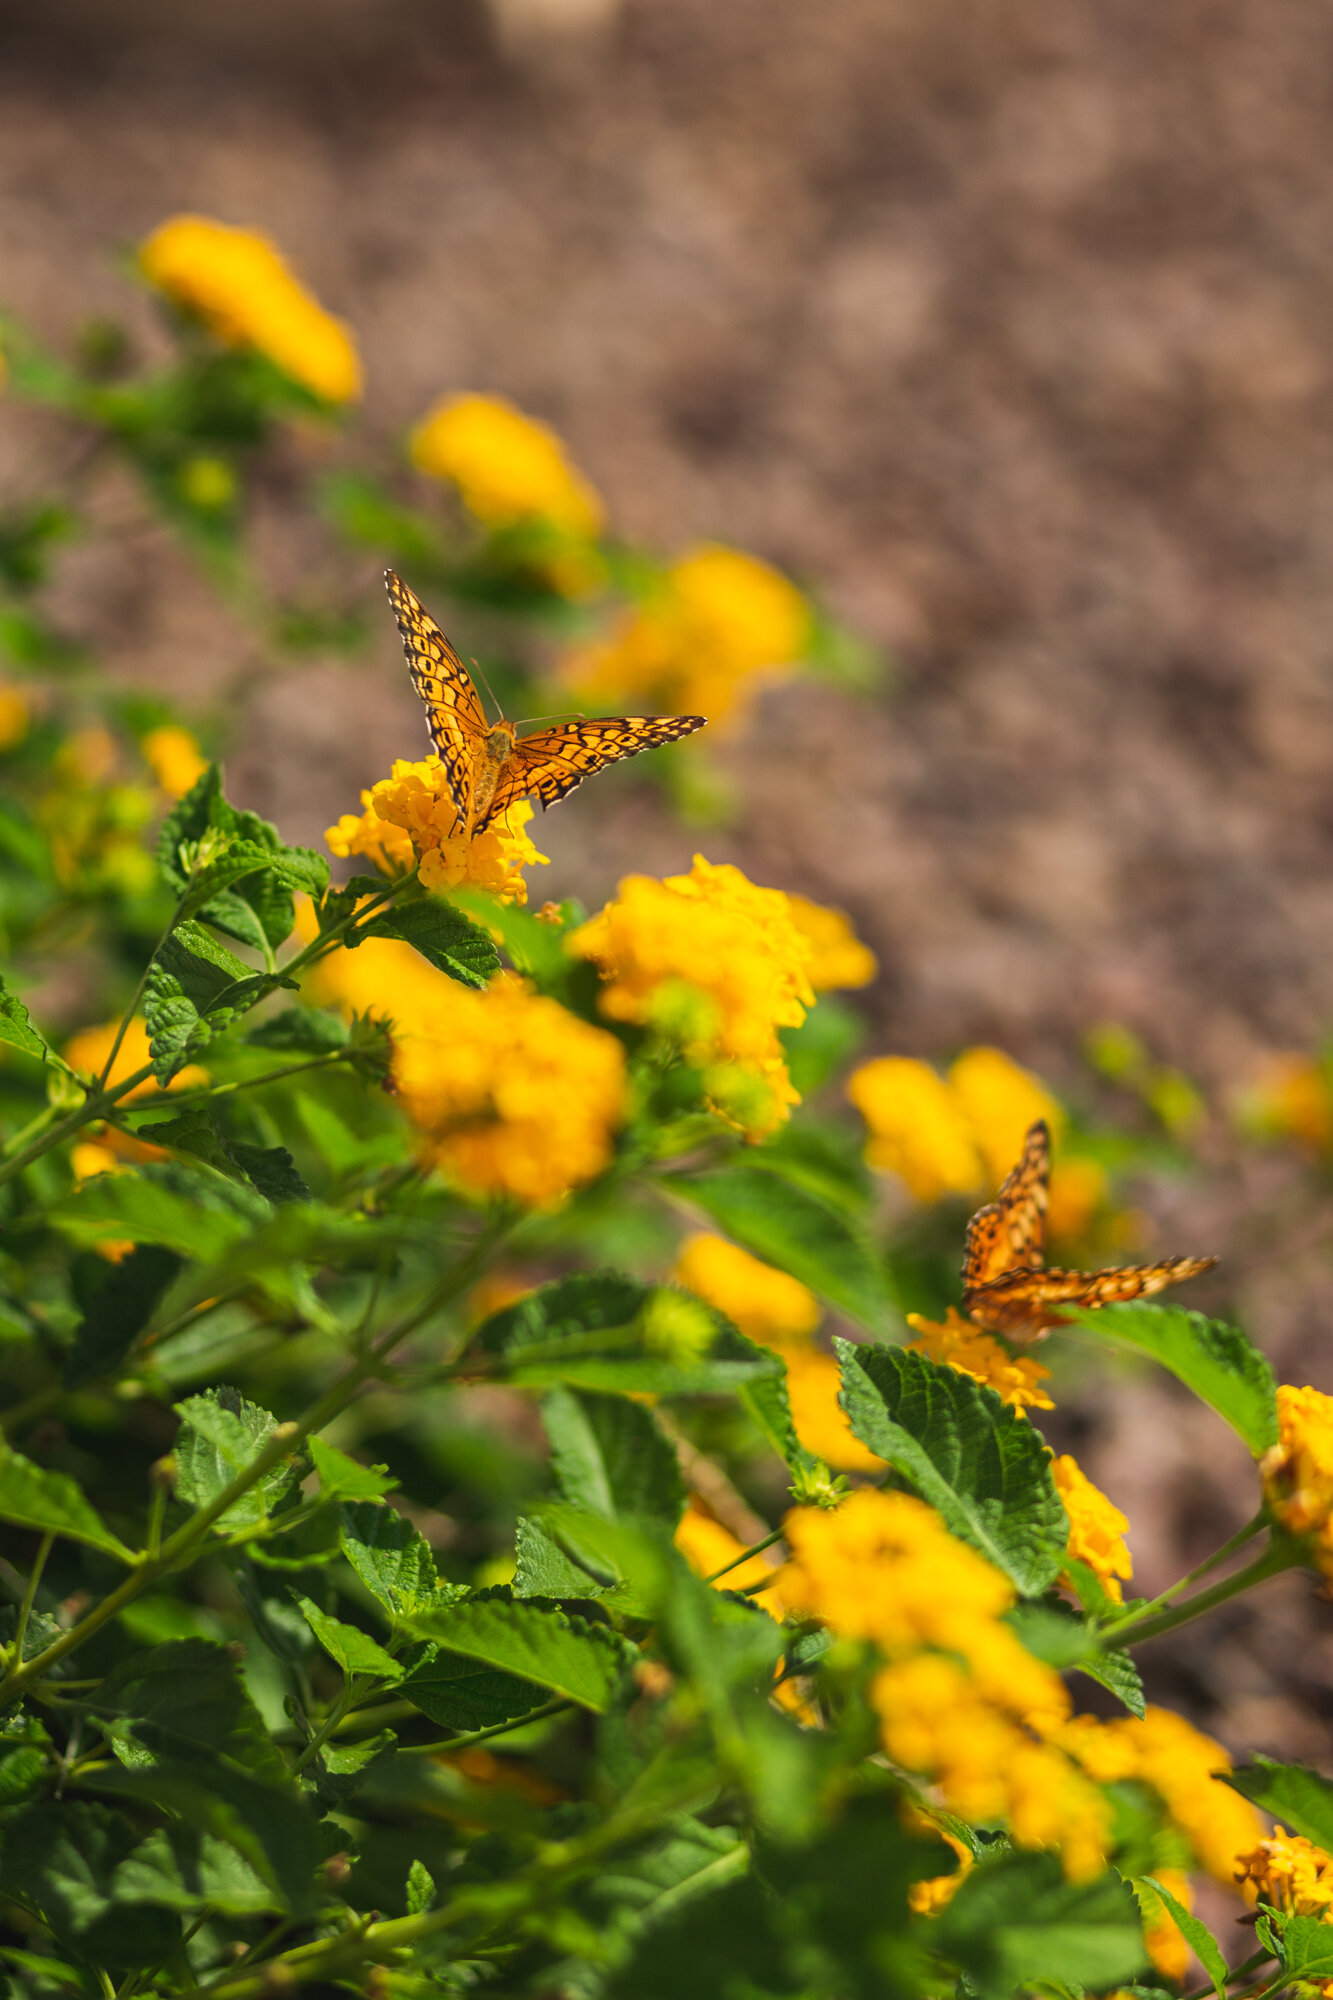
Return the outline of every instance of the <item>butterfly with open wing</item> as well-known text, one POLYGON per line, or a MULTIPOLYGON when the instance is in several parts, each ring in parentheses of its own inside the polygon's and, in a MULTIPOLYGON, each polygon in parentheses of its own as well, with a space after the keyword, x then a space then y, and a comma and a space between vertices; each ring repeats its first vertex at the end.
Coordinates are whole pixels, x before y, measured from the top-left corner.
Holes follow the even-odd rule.
POLYGON ((1037 1120, 1027 1130, 1022 1157, 1001 1186, 996 1201, 977 1210, 968 1224, 963 1271, 964 1307, 975 1324, 1019 1342, 1039 1338, 1062 1320, 1058 1307, 1096 1308, 1116 1302, 1149 1296, 1205 1272, 1218 1261, 1213 1257, 1172 1257, 1151 1265, 1118 1267, 1091 1273, 1044 1268, 1045 1221, 1049 1175, 1049 1133, 1045 1121, 1037 1120))
POLYGON ((697 715, 582 719, 546 728, 521 740, 508 720, 489 723, 468 670, 435 621, 394 571, 387 570, 385 582, 406 653, 411 678, 426 707, 428 726, 462 824, 471 836, 479 833, 516 802, 534 793, 544 809, 564 798, 586 777, 615 762, 674 741, 704 727, 707 719, 697 715))

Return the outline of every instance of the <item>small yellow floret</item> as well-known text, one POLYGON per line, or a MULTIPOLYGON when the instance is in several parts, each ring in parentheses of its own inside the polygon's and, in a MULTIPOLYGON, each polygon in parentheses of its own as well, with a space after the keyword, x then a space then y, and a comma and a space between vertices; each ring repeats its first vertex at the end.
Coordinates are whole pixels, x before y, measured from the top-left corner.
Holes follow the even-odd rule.
POLYGON ((496 528, 537 516, 578 537, 595 537, 603 526, 604 510, 599 494, 570 461, 561 441, 548 426, 524 414, 505 398, 473 394, 447 397, 437 402, 412 432, 409 444, 411 460, 423 472, 455 483, 467 508, 479 519, 496 528))
POLYGON ((162 789, 174 798, 184 797, 207 767, 193 734, 185 728, 173 725, 163 725, 148 732, 141 741, 141 750, 162 789))
POLYGON ((30 725, 31 715, 29 701, 20 689, 10 686, 0 688, 0 753, 11 750, 25 739, 30 725))
POLYGON ((934 1362, 947 1365, 996 1390, 1005 1402, 1020 1412, 1031 1407, 1050 1409, 1055 1407, 1041 1385, 1050 1378, 1051 1370, 1029 1358, 1012 1356, 1002 1344, 950 1307, 943 1322, 932 1322, 917 1314, 906 1315, 917 1336, 908 1350, 921 1353, 934 1362))
POLYGON ((816 1296, 795 1278, 757 1259, 741 1247, 713 1234, 701 1233, 690 1236, 681 1247, 672 1274, 675 1282, 712 1304, 753 1341, 781 1348, 793 1342, 804 1343, 818 1324, 822 1312, 816 1296))
POLYGON ((504 902, 526 903, 528 890, 520 871, 529 865, 547 864, 525 830, 534 813, 528 801, 518 801, 481 832, 468 837, 462 826, 439 757, 418 761, 396 760, 391 777, 362 792, 363 814, 345 814, 325 834, 326 843, 338 857, 365 856, 385 876, 401 875, 420 859, 420 881, 429 890, 444 890, 466 884, 485 889, 504 902))
POLYGON ((139 265, 150 282, 199 318, 226 344, 258 350, 296 381, 330 403, 343 403, 361 396, 363 375, 356 345, 345 323, 331 316, 297 280, 276 247, 265 235, 194 215, 178 215, 163 223, 140 247, 139 265))
POLYGON ((972 1130, 958 1097, 928 1064, 908 1057, 880 1057, 861 1066, 848 1081, 847 1094, 865 1119, 870 1134, 866 1152, 869 1163, 880 1171, 898 1173, 918 1200, 933 1201, 946 1194, 973 1195, 983 1188, 985 1175, 972 1130))
POLYGON ((561 668, 568 685, 590 699, 639 696, 669 712, 705 713, 713 723, 743 714, 762 678, 796 664, 809 649, 813 626, 809 605, 799 591, 775 569, 748 554, 718 545, 705 545, 678 561, 665 573, 655 594, 638 610, 628 615, 609 639, 573 650, 561 668))
POLYGON ((849 917, 841 910, 821 905, 788 891, 788 905, 795 926, 809 944, 811 953, 807 968, 811 985, 818 992, 838 988, 849 989, 867 986, 877 976, 878 964, 874 954, 857 936, 849 917))
POLYGON ((1130 1525, 1127 1517, 1087 1478, 1071 1455, 1054 1457, 1051 1468, 1054 1482, 1069 1518, 1068 1554, 1092 1568, 1107 1595, 1117 1602, 1123 1601, 1122 1582, 1132 1576, 1132 1560, 1124 1539, 1130 1525))
POLYGON ((949 1068, 949 1082, 963 1110, 993 1186, 998 1186, 1020 1157, 1026 1132, 1035 1119, 1044 1119, 1056 1136, 1063 1125, 1063 1109, 1039 1080, 997 1048, 982 1046, 965 1050, 949 1068))
POLYGON ((815 999, 807 976, 808 948, 792 920, 785 894, 753 885, 734 865, 715 866, 697 854, 691 874, 659 879, 633 875, 621 881, 616 899, 569 937, 569 948, 595 962, 605 982, 598 1004, 608 1019, 651 1025, 680 1043, 688 1061, 707 1072, 736 1065, 744 1082, 756 1079, 766 1087, 759 1099, 715 1089, 720 1108, 753 1137, 781 1121, 798 1098, 788 1075, 778 1029, 800 1024, 815 999))
POLYGON ((1333 1442, 1333 1398, 1314 1389, 1283 1384, 1277 1390, 1279 1440, 1259 1462, 1266 1500, 1274 1516, 1291 1535, 1310 1538, 1313 1560, 1324 1575, 1333 1576, 1333 1442))

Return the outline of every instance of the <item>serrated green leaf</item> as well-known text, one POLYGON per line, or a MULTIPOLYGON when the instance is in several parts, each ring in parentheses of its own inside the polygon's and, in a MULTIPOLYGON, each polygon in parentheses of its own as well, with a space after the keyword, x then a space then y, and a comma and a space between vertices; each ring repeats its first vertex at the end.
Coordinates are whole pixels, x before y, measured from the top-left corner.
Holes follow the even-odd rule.
POLYGON ((1109 1873, 1082 1884, 1066 1882, 1054 1855, 1008 1852, 973 1869, 946 1908, 923 1929, 923 1937, 936 1952, 960 1965, 977 1991, 996 2000, 1007 2000, 1017 1987, 1053 1981, 1098 1992, 1131 1980, 1146 1963, 1141 1924, 1130 1886, 1109 1873))
POLYGON ((1280 1916, 1275 1913, 1270 1920, 1281 1944, 1281 1961, 1287 1980, 1318 1979, 1333 1976, 1333 1927, 1323 1918, 1308 1914, 1280 1916))
POLYGON ((247 1032, 244 1037, 246 1045, 314 1054, 331 1053, 346 1046, 349 1038, 348 1026, 341 1016, 327 1010, 297 1006, 284 1009, 247 1032))
POLYGON ((406 1913, 410 1916, 424 1913, 433 1906, 436 1895, 436 1885, 431 1875, 419 1859, 414 1859, 410 1866, 406 1883, 406 1913))
POLYGON ((72 1288, 83 1315, 64 1363, 62 1381, 66 1388, 79 1388, 119 1368, 148 1322, 164 1292, 183 1265, 179 1253, 154 1244, 138 1244, 116 1264, 92 1253, 75 1257, 71 1273, 72 1288))
POLYGON ((307 1440, 307 1448, 320 1481, 321 1497, 325 1499, 377 1500, 400 1485, 384 1466, 364 1466, 315 1435, 307 1440))
POLYGON ((144 1016, 154 1074, 160 1084, 167 1085, 185 1064, 202 1050, 213 1037, 216 1025, 230 1021, 231 1015, 224 1009, 216 1024, 206 1021, 180 987, 179 981, 159 968, 154 968, 147 981, 144 997, 144 1016))
POLYGON ((624 1677, 626 1661, 625 1645, 604 1627, 594 1627, 557 1609, 542 1609, 531 1603, 514 1601, 507 1592, 485 1592, 436 1610, 421 1609, 404 1618, 405 1627, 451 1652, 485 1663, 600 1713, 610 1706, 624 1677))
POLYGON ((228 1178, 240 1178, 240 1171, 224 1141, 211 1111, 200 1106, 187 1108, 176 1117, 135 1127, 135 1136, 149 1143, 187 1154, 200 1160, 228 1178))
POLYGON ((290 1150, 282 1146, 260 1147, 237 1141, 228 1141, 226 1151, 251 1185, 267 1200, 279 1207, 313 1200, 311 1192, 297 1168, 290 1150))
MULTIPOLYGON (((174 1407, 183 1422, 173 1451, 177 1466, 177 1490, 181 1500, 197 1508, 207 1505, 243 1470, 257 1458, 277 1427, 273 1415, 245 1399, 237 1390, 225 1385, 190 1398, 174 1407)), ((261 1520, 289 1489, 298 1475, 292 1466, 279 1463, 227 1509, 214 1526, 215 1532, 226 1533, 261 1520)))
POLYGON ((23 1052, 46 1061, 50 1052, 43 1038, 32 1025, 26 1008, 16 995, 6 989, 0 980, 0 1042, 17 1048, 23 1052))
POLYGON ((207 923, 256 949, 279 945, 290 933, 294 919, 291 886, 304 887, 317 877, 309 850, 286 850, 275 828, 256 814, 234 808, 222 797, 220 768, 213 763, 168 814, 158 838, 158 862, 168 882, 179 891, 187 886, 180 856, 181 843, 196 842, 212 828, 264 854, 264 865, 218 891, 200 912, 207 923))
POLYGON ((227 1915, 243 1916, 281 1910, 283 1901, 230 1844, 195 1828, 176 1824, 152 1832, 115 1870, 110 1883, 111 1900, 120 1905, 150 1904, 188 1914, 207 1907, 227 1915))
POLYGON ((1037 1595, 1053 1583, 1063 1563, 1069 1524, 1053 1482, 1048 1452, 1038 1433, 991 1389, 957 1371, 911 1351, 839 1341, 834 1341, 842 1372, 841 1401, 855 1434, 940 1512, 947 1525, 1005 1572, 1024 1595, 1037 1595))
POLYGON ((112 1534, 83 1495, 75 1481, 63 1473, 40 1467, 0 1442, 0 1518, 25 1527, 77 1541, 130 1564, 135 1560, 130 1551, 112 1534))
POLYGON ((713 1174, 672 1177, 665 1183, 673 1193, 701 1210, 745 1248, 804 1283, 829 1304, 877 1335, 890 1330, 895 1319, 881 1265, 869 1243, 844 1215, 819 1196, 764 1166, 735 1164, 713 1174))
POLYGON ((384 1680, 400 1679, 404 1670, 401 1664, 373 1639, 358 1628, 325 1613, 306 1596, 297 1595, 295 1599, 320 1644, 346 1675, 365 1674, 384 1680))
POLYGON ((431 1645, 421 1649, 419 1658, 404 1658, 409 1670, 397 1686, 396 1695, 411 1700, 432 1722, 457 1731, 470 1732, 525 1717, 548 1702, 548 1691, 530 1681, 431 1645))
POLYGON ((651 1287, 614 1271, 576 1275, 542 1286, 484 1320, 475 1339, 489 1353, 515 1355, 532 1348, 551 1349, 558 1344, 601 1332, 628 1329, 651 1296, 651 1287))
POLYGON ((492 938, 452 904, 438 897, 424 896, 417 900, 396 903, 349 933, 345 941, 349 947, 360 943, 364 937, 386 937, 410 944, 430 965, 469 986, 483 990, 501 966, 492 938))
POLYGON ((1131 1655, 1124 1651, 1108 1651, 1080 1660, 1076 1669, 1115 1695, 1132 1715, 1142 1719, 1146 1711, 1145 1694, 1141 1674, 1131 1655))
POLYGON ((625 1398, 557 1388, 544 1397, 541 1411, 552 1450, 552 1471, 558 1491, 569 1502, 611 1519, 636 1518, 659 1521, 673 1533, 685 1506, 686 1493, 673 1446, 665 1439, 647 1407, 625 1398))
POLYGON ((1222 1774, 1222 1780, 1291 1830, 1301 1834, 1326 1851, 1333 1851, 1333 1782, 1305 1766, 1281 1762, 1257 1754, 1252 1763, 1222 1774))
POLYGON ((596 1581, 555 1542, 539 1522, 520 1517, 516 1529, 516 1565, 511 1587, 516 1598, 547 1598, 555 1600, 589 1600, 603 1595, 606 1585, 596 1581))
POLYGON ((118 1664, 99 1686, 88 1704, 97 1714, 122 1718, 131 1725, 136 1741, 152 1756, 218 1755, 259 1774, 282 1780, 286 1768, 241 1677, 238 1659, 229 1647, 200 1637, 157 1644, 118 1664))
POLYGON ((178 925, 157 951, 153 964, 176 982, 181 993, 193 1003, 200 1014, 204 1014, 233 986, 252 977, 252 968, 221 944, 198 922, 187 920, 178 925))
POLYGON ((1165 1909, 1200 1963, 1212 1984, 1218 2000, 1226 2000, 1226 1990, 1230 1975, 1226 1960, 1216 1939, 1204 1923, 1185 1909, 1175 1896, 1155 1877, 1146 1874, 1133 1883, 1143 1911, 1145 1928, 1152 1928, 1159 1919, 1159 1907, 1165 1909), (1141 1891, 1145 1885, 1150 1894, 1145 1898, 1141 1891))
POLYGON ((1275 1380, 1271 1366, 1240 1330, 1182 1307, 1128 1302, 1066 1315, 1066 1321, 1099 1338, 1147 1354, 1169 1370, 1236 1430, 1257 1457, 1278 1440, 1275 1380))
POLYGON ((3 1876, 8 1890, 26 1898, 41 1912, 57 1938, 86 1957, 120 1966, 150 1963, 171 1950, 178 1936, 178 1924, 164 1913, 152 1922, 142 1910, 132 1916, 116 1912, 112 1901, 115 1873, 134 1847, 137 1835, 121 1817, 100 1804, 67 1800, 26 1805, 6 1822, 3 1844, 3 1876))
POLYGON ((341 1546, 348 1561, 361 1582, 395 1615, 431 1598, 439 1586, 436 1568, 430 1546, 411 1522, 388 1506, 352 1500, 339 1508, 341 1546))

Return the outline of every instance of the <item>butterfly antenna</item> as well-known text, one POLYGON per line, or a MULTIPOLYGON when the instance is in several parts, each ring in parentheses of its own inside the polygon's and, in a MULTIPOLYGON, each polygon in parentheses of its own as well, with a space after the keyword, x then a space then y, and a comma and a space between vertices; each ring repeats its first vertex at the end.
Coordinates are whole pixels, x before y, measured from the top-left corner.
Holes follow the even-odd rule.
POLYGON ((515 729, 534 723, 545 723, 559 721, 565 719, 574 719, 581 720, 585 719, 585 711, 565 711, 549 715, 522 719, 514 724, 515 729))
POLYGON ((470 663, 481 682, 492 703, 501 719, 503 719, 503 708, 495 696, 485 675, 485 674, 474 657, 470 663))

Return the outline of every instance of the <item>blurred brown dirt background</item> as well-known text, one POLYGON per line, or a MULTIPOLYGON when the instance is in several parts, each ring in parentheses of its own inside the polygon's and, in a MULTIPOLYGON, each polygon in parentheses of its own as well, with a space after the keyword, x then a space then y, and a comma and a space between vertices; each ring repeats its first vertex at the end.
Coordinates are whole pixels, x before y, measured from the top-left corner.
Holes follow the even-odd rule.
MULTIPOLYGON (((1111 1015, 1218 1091, 1271 1049, 1310 1044, 1333 1015, 1333 178, 1333 14, 1313 2, 1014 0, 634 0, 581 33, 542 31, 539 0, 509 0, 502 21, 480 0, 257 0, 183 11, 166 0, 0 0, 0 293, 7 308, 56 341, 97 309, 152 330, 112 254, 183 207, 271 231, 325 303, 354 322, 369 367, 368 426, 387 443, 445 389, 497 390, 556 425, 607 497, 618 529, 667 550, 719 536, 782 564, 896 661, 891 697, 875 705, 809 682, 775 690, 730 758, 740 816, 706 851, 852 911, 885 967, 873 1003, 886 1046, 923 1053, 990 1038, 1059 1079, 1086 1024, 1111 1015)), ((232 790, 307 841, 422 738, 388 617, 369 663, 314 662, 254 689, 231 753, 232 790)), ((1210 1419, 1142 1375, 1069 1390, 1064 1437, 1133 1517, 1143 1585, 1156 1589, 1237 1521, 1251 1478, 1210 1419)), ((1333 1753, 1333 1623, 1302 1581, 1269 1587, 1266 1626, 1238 1610, 1154 1656, 1156 1681, 1234 1743, 1307 1756, 1333 1753)), ((118 673, 202 706, 235 666, 241 641, 179 555, 153 535, 72 553, 61 608, 118 673)), ((1298 1223, 1299 1254, 1278 1264, 1278 1224, 1250 1224, 1247 1320, 1288 1377, 1332 1390, 1322 1198, 1298 1223)), ((555 887, 600 896, 624 869, 687 866, 692 842, 649 797, 630 792, 600 812, 585 793, 540 826, 555 887)), ((1238 1214, 1283 1210, 1279 1170, 1231 1166, 1210 1189, 1159 1195, 1161 1248, 1224 1249, 1238 1214)), ((286 586, 315 560, 277 485, 261 502, 261 561, 286 586)), ((0 411, 0 494, 20 491, 50 442, 37 420, 0 411)))

